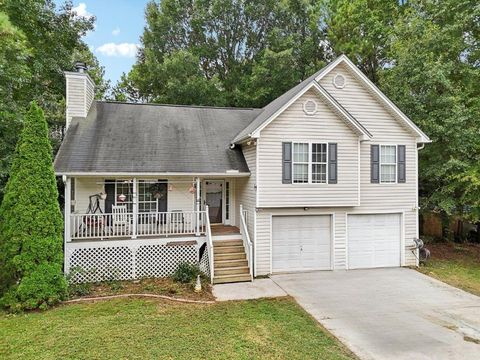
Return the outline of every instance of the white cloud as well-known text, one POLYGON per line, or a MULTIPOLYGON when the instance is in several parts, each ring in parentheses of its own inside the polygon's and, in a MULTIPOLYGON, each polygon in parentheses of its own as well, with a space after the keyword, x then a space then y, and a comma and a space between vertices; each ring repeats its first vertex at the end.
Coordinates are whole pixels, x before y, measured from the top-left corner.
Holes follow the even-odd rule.
POLYGON ((87 18, 93 16, 92 14, 87 11, 87 8, 86 3, 79 3, 79 5, 75 7, 72 8, 72 11, 76 13, 77 16, 81 17, 85 17, 87 18))
POLYGON ((134 57, 140 45, 132 43, 121 43, 117 44, 113 43, 107 43, 96 48, 96 52, 100 53, 107 56, 122 57, 134 57))
POLYGON ((120 34, 120 30, 119 27, 117 27, 112 31, 112 35, 115 36, 119 35, 120 34))

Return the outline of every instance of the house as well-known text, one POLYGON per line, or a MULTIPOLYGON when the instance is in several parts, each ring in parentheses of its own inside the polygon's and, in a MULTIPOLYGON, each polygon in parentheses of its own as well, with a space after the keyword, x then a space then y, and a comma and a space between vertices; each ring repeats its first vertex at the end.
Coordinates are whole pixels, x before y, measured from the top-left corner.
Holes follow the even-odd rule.
POLYGON ((81 281, 116 278, 121 279, 170 275, 182 261, 197 262, 215 283, 251 280, 255 276, 286 272, 393 267, 419 265, 413 239, 418 238, 418 152, 430 139, 404 114, 345 56, 341 56, 330 64, 261 109, 119 103, 93 100, 94 85, 81 64, 76 72, 67 72, 67 133, 55 160, 55 172, 65 180, 65 269, 81 281))

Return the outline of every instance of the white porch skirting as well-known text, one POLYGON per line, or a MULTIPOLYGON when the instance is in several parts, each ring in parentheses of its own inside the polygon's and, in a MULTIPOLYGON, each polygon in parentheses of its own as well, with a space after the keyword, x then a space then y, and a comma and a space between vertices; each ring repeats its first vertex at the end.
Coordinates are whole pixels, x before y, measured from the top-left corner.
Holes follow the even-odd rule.
POLYGON ((159 239, 104 241, 74 242, 67 242, 65 252, 65 273, 69 275, 69 281, 73 283, 92 282, 115 280, 125 280, 156 277, 166 277, 172 275, 180 264, 184 262, 199 265, 202 271, 209 277, 209 266, 208 251, 205 250, 200 259, 200 250, 205 242, 205 238, 192 237, 188 238, 176 239, 167 238, 159 239))

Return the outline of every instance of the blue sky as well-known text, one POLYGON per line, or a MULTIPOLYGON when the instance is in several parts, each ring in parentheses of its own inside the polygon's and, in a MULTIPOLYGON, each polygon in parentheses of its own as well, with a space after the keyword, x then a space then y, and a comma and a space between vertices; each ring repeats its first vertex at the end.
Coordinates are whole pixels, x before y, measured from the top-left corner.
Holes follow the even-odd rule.
MULTIPOLYGON (((144 15, 144 10, 148 0, 84 0, 80 1, 73 1, 74 7, 79 16, 89 16, 94 15, 96 18, 96 23, 95 30, 87 34, 83 39, 89 46, 100 61, 101 65, 105 67, 106 77, 114 85, 120 77, 123 72, 128 72, 135 61, 135 56, 136 48, 140 42, 140 38, 145 24, 144 15)), ((58 0, 56 4, 62 4, 64 1, 58 0)))

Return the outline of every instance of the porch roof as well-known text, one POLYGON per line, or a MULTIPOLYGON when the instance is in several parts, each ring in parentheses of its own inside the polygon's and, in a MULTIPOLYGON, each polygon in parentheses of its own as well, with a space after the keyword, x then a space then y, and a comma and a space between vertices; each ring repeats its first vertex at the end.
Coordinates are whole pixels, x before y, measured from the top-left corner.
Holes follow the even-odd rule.
POLYGON ((89 173, 191 173, 225 173, 232 170, 248 174, 249 170, 240 148, 230 149, 231 139, 250 123, 262 111, 258 109, 243 109, 210 107, 120 103, 116 102, 96 101, 93 105, 86 119, 73 118, 54 163, 56 174, 89 173))

